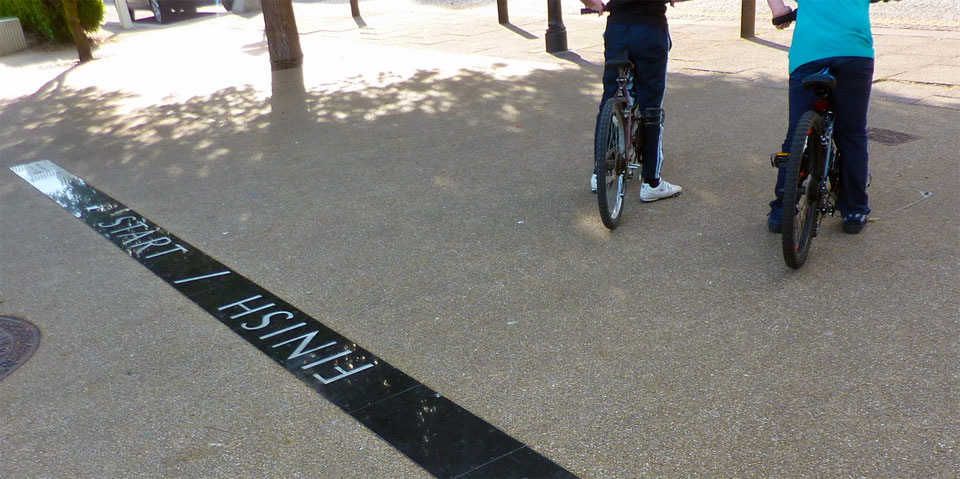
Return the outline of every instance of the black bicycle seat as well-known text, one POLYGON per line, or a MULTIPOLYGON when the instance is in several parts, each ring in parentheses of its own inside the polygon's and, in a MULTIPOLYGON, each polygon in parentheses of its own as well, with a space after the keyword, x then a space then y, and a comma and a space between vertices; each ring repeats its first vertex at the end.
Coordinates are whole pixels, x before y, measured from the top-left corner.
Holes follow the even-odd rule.
POLYGON ((803 88, 809 89, 821 86, 832 89, 836 86, 836 79, 829 73, 825 71, 822 71, 817 73, 809 75, 803 78, 802 83, 803 88))
POLYGON ((616 58, 606 61, 604 65, 605 69, 613 69, 628 68, 632 69, 634 65, 630 60, 624 57, 619 57, 621 58, 616 58))

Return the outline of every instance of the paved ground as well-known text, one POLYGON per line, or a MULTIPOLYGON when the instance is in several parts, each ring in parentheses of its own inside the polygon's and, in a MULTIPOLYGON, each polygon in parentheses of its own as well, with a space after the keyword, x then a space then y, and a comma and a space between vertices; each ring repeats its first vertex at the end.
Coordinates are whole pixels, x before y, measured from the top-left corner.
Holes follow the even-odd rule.
POLYGON ((0 58, 3 87, 0 139, 0 312, 30 320, 44 333, 33 359, 0 383, 0 476, 16 478, 93 477, 423 477, 427 474, 10 172, 8 166, 50 158, 583 478, 636 477, 947 478, 960 470, 960 267, 960 167, 960 34, 950 31, 877 29, 878 72, 869 125, 920 137, 898 146, 871 142, 873 221, 862 236, 843 235, 830 219, 803 270, 784 267, 777 238, 765 232, 764 216, 774 174, 767 160, 785 129, 785 63, 789 34, 762 27, 754 41, 737 40, 737 22, 698 14, 692 1, 675 8, 664 177, 685 187, 684 197, 647 205, 631 196, 622 226, 611 234, 600 224, 594 197, 586 190, 601 57, 602 19, 575 15, 573 1, 564 3, 571 52, 556 56, 543 53, 545 15, 511 9, 512 26, 498 26, 492 6, 454 9, 386 0, 360 4, 368 28, 358 29, 345 3, 295 4, 306 59, 302 75, 270 77, 260 16, 221 15, 125 33, 108 23, 95 62, 71 69, 72 51, 32 51, 0 58))

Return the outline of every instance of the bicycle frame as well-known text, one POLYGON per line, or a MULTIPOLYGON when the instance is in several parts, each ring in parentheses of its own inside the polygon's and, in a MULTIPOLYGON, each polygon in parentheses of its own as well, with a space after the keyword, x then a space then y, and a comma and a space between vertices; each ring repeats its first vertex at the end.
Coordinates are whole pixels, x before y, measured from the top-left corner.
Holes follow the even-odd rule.
POLYGON ((598 119, 594 156, 598 198, 601 217, 605 226, 612 230, 618 226, 622 213, 626 188, 640 166, 638 162, 640 147, 638 143, 641 119, 637 118, 635 100, 630 90, 633 85, 633 64, 624 59, 605 62, 605 68, 618 70, 615 88, 610 97, 604 100, 598 119))
POLYGON ((627 161, 628 176, 632 177, 634 171, 639 168, 640 164, 636 161, 638 156, 636 153, 640 146, 638 143, 638 128, 640 120, 635 113, 635 109, 636 101, 630 93, 629 89, 634 81, 634 75, 630 67, 620 66, 618 68, 617 89, 614 96, 625 104, 625 109, 624 107, 626 126, 625 130, 630 138, 624 140, 624 154, 627 161))
POLYGON ((817 198, 819 215, 812 234, 816 236, 825 215, 834 216, 838 199, 838 185, 830 182, 837 164, 838 149, 833 139, 835 123, 835 115, 832 109, 832 103, 828 99, 830 92, 817 92, 822 101, 826 101, 826 108, 822 111, 816 108, 822 119, 823 130, 820 137, 820 146, 823 153, 823 163, 820 167, 819 183, 817 190, 817 198))
POLYGON ((631 155, 633 147, 633 126, 634 120, 632 112, 634 107, 635 100, 628 90, 633 79, 633 74, 628 67, 618 67, 619 72, 617 80, 618 84, 617 90, 615 96, 625 103, 624 109, 626 122, 626 131, 630 137, 628 142, 625 138, 625 156, 628 160, 632 157, 631 155))

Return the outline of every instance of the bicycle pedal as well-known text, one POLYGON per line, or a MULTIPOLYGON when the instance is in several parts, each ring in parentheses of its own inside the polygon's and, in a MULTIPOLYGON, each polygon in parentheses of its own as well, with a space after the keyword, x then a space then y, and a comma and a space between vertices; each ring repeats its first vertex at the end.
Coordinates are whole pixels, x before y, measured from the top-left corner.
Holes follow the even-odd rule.
POLYGON ((772 167, 779 168, 785 167, 787 163, 789 157, 789 153, 775 153, 770 156, 771 165, 772 167))
POLYGON ((628 169, 633 170, 639 169, 641 166, 641 164, 639 163, 628 163, 627 166, 628 169))

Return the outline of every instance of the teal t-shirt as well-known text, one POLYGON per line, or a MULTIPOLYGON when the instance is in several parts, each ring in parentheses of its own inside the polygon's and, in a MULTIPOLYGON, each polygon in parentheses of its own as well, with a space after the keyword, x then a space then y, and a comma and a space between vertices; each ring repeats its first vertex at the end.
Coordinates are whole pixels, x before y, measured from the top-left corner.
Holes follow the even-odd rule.
POLYGON ((797 18, 789 55, 789 69, 791 73, 800 66, 810 62, 827 58, 848 56, 874 58, 874 51, 869 16, 869 0, 798 0, 797 18))

